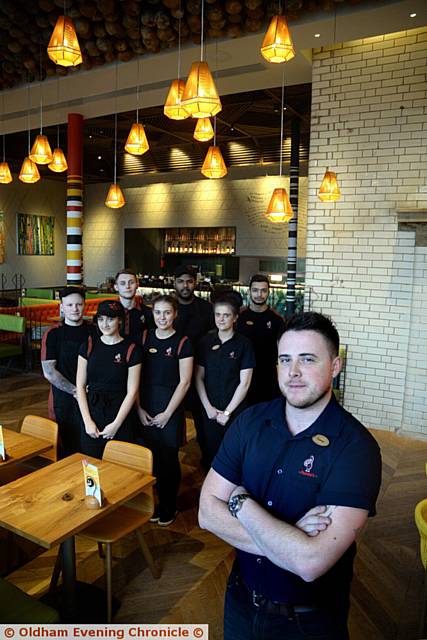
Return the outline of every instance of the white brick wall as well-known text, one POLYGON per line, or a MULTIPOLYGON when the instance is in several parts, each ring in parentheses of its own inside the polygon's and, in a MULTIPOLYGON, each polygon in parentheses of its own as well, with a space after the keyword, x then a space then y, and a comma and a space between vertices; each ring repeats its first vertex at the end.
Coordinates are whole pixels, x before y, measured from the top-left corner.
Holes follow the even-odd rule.
POLYGON ((371 427, 427 434, 426 306, 426 249, 415 245, 415 233, 398 232, 397 208, 425 207, 425 194, 420 188, 427 186, 427 28, 350 42, 315 51, 313 55, 313 88, 308 203, 307 258, 307 284, 314 288, 314 308, 332 316, 348 349, 348 356, 345 403, 348 409, 371 427), (337 172, 343 198, 337 203, 321 203, 316 197, 326 166, 337 172))

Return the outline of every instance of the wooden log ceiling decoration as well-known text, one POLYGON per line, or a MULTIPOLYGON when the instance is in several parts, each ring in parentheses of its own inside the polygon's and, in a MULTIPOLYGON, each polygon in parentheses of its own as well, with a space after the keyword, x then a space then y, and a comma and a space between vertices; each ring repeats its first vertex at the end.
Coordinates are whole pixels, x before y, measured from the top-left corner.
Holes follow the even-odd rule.
MULTIPOLYGON (((50 61, 45 51, 58 17, 64 10, 64 0, 0 0, 0 89, 6 89, 25 82, 39 80, 40 44, 42 45, 42 77, 76 73, 80 68, 85 70, 117 60, 126 62, 139 55, 154 54, 164 49, 178 48, 178 23, 181 16, 181 43, 192 42, 200 44, 201 19, 200 14, 201 0, 65 0, 66 14, 73 19, 83 56, 83 63, 78 67, 59 67, 50 61)), ((279 12, 279 0, 206 0, 206 38, 234 38, 264 30, 271 16, 279 12)), ((287 20, 291 23, 306 14, 321 11, 333 11, 336 5, 353 4, 365 4, 371 0, 285 0, 287 20)))

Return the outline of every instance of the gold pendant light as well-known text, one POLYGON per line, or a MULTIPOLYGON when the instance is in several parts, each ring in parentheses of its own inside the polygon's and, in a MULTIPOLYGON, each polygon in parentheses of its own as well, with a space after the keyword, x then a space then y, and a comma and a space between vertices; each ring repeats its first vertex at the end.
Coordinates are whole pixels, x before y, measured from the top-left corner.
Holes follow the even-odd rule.
POLYGON ((285 16, 281 15, 277 15, 272 17, 261 47, 261 54, 268 62, 277 63, 287 62, 295 56, 295 51, 290 34, 285 16))
MULTIPOLYGON (((273 192, 265 215, 267 219, 274 223, 287 223, 294 215, 294 214, 286 189, 284 188, 276 188, 273 192)), ((283 155, 284 116, 285 105, 284 104, 284 66, 283 68, 282 77, 281 100, 281 119, 280 142, 280 161, 279 176, 282 177, 283 155)))
POLYGON ((190 115, 194 118, 212 117, 221 111, 222 107, 218 93, 207 62, 203 61, 204 29, 204 0, 202 0, 201 9, 201 50, 200 61, 192 63, 182 98, 182 105, 190 115))
POLYGON ((31 160, 37 164, 42 164, 40 165, 49 164, 52 160, 52 153, 50 145, 48 140, 46 136, 41 133, 37 135, 30 152, 29 156, 31 160))
POLYGON ((318 193, 318 198, 323 202, 330 202, 337 201, 341 198, 341 194, 337 179, 336 173, 331 171, 327 169, 325 173, 320 187, 318 193))
POLYGON ((132 124, 132 126, 127 138, 125 146, 125 150, 129 153, 133 155, 142 155, 149 150, 149 145, 143 125, 137 122, 132 124))
MULTIPOLYGON (((122 191, 120 187, 117 183, 117 110, 115 116, 115 128, 114 151, 114 182, 110 185, 105 202, 105 206, 109 208, 116 209, 120 208, 124 206, 126 202, 122 191)), ((116 88, 117 86, 117 64, 116 66, 116 88)))
POLYGON ((218 179, 224 177, 227 173, 227 168, 220 150, 219 147, 214 145, 209 147, 208 151, 203 164, 201 171, 202 174, 211 179, 218 179))
POLYGON ((185 87, 185 82, 181 79, 176 79, 172 81, 164 106, 164 115, 173 120, 182 120, 188 118, 190 114, 184 108, 181 102, 185 87))
POLYGON ((13 181, 9 166, 7 162, 1 162, 0 165, 0 183, 3 184, 7 184, 13 181))
POLYGON ((25 183, 33 183, 37 182, 40 178, 40 174, 36 163, 34 163, 28 156, 24 160, 20 170, 19 179, 20 180, 25 183))
POLYGON ((63 172, 67 170, 68 166, 65 156, 61 148, 55 148, 52 156, 52 160, 48 167, 51 171, 58 173, 63 172))
POLYGON ((58 17, 56 24, 48 45, 47 50, 48 56, 55 64, 66 67, 72 66, 76 66, 82 63, 82 56, 78 40, 72 19, 64 15, 58 17))
POLYGON ((126 202, 122 191, 120 187, 116 182, 110 185, 107 196, 105 201, 105 205, 110 208, 116 209, 124 206, 126 202))
POLYGON ((214 136, 214 131, 211 123, 210 118, 198 118, 196 124, 195 130, 193 136, 197 140, 201 142, 205 142, 211 140, 214 136))
POLYGON ((276 188, 273 192, 265 216, 272 222, 288 222, 294 215, 286 189, 282 188, 276 188))

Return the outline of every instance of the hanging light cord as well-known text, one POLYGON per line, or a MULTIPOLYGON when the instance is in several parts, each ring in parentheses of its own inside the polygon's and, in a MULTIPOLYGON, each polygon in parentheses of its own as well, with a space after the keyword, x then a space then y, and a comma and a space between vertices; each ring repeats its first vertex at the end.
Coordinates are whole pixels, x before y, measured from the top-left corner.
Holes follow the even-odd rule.
POLYGON ((279 177, 282 177, 282 172, 283 150, 283 145, 284 123, 284 95, 285 75, 284 73, 285 69, 283 64, 282 75, 282 80, 281 103, 281 124, 280 147, 280 164, 279 177))
POLYGON ((40 134, 42 134, 43 126, 43 102, 42 81, 42 58, 41 41, 40 39, 39 46, 39 51, 40 61, 39 72, 40 94, 40 134))
POLYGON ((3 160, 3 164, 5 161, 5 134, 3 134, 3 160))
POLYGON ((178 58, 177 77, 178 81, 180 80, 181 60, 181 0, 179 3, 179 11, 178 32, 178 58))
POLYGON ((30 108, 30 97, 29 82, 28 80, 27 89, 27 107, 28 105, 27 112, 27 119, 28 139, 28 157, 30 154, 30 118, 29 114, 30 108))
POLYGON ((202 0, 201 5, 201 61, 203 61, 204 57, 204 7, 204 0, 202 0))
POLYGON ((116 176, 117 156, 117 112, 116 110, 115 117, 115 137, 114 156, 114 184, 116 184, 116 176))
POLYGON ((60 145, 60 126, 58 123, 57 128, 57 146, 59 149, 60 145))

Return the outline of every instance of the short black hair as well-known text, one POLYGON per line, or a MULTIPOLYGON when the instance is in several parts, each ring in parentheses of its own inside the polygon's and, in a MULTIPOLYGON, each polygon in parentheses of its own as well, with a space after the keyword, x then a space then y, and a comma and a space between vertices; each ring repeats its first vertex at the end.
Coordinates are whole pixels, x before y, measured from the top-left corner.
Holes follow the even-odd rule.
POLYGON ((314 331, 323 336, 327 343, 333 357, 338 357, 340 341, 338 332, 335 326, 329 317, 328 317, 316 312, 309 311, 294 315, 287 320, 281 338, 287 331, 314 331))
POLYGON ((59 291, 59 296, 61 301, 66 297, 73 294, 76 294, 81 296, 84 301, 85 299, 85 291, 82 287, 72 286, 67 286, 69 287, 65 287, 59 291))
POLYGON ((116 275, 115 276, 114 281, 116 284, 119 277, 119 276, 123 274, 130 275, 134 276, 138 283, 138 278, 136 272, 133 270, 128 268, 124 268, 119 271, 118 271, 116 275))
POLYGON ((256 274, 251 277, 249 284, 249 288, 251 287, 254 282, 265 283, 270 287, 270 282, 268 276, 263 274, 256 274))
POLYGON ((175 278, 179 278, 183 275, 187 275, 191 277, 195 280, 196 280, 196 272, 194 268, 190 265, 180 265, 175 269, 174 274, 175 278))

